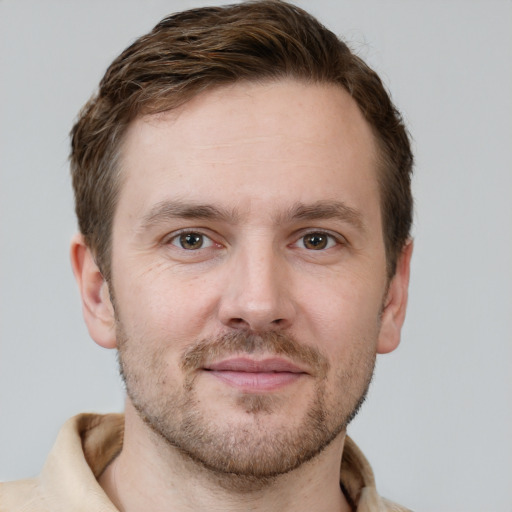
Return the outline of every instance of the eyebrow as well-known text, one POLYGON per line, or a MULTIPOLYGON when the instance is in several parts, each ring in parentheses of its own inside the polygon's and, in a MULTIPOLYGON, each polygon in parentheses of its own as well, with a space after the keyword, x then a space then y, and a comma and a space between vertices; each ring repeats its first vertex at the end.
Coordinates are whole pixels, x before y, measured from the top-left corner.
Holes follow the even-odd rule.
MULTIPOLYGON (((151 209, 142 219, 140 227, 143 231, 153 226, 175 219, 206 220, 214 220, 234 224, 238 222, 240 218, 239 211, 235 208, 230 210, 207 204, 191 203, 178 200, 172 201, 163 201, 154 205, 151 209)), ((365 230, 361 212, 341 201, 318 201, 310 204, 296 203, 288 210, 274 216, 274 223, 279 224, 295 221, 334 219, 349 223, 361 230, 365 230)))
POLYGON ((151 209, 143 218, 141 222, 141 229, 144 230, 152 226, 174 219, 209 220, 219 220, 232 223, 237 221, 239 217, 238 213, 236 209, 230 210, 219 208, 215 206, 206 204, 198 204, 176 200, 174 201, 164 201, 156 204, 151 209))
POLYGON ((341 201, 318 201, 311 204, 296 203, 285 215, 279 215, 277 221, 282 222, 286 222, 286 220, 311 220, 334 219, 346 222, 361 230, 365 228, 362 215, 360 211, 348 205, 341 201))

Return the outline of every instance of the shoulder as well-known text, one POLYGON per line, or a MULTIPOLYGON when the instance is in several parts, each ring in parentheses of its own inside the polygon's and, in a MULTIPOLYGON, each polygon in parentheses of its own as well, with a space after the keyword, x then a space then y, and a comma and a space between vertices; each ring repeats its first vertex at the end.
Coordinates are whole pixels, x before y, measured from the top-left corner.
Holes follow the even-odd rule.
POLYGON ((346 436, 340 474, 340 483, 342 488, 358 512, 411 512, 411 510, 380 496, 377 490, 373 471, 368 461, 362 452, 352 439, 346 436))
POLYGON ((48 512, 84 510, 84 499, 87 504, 87 510, 102 511, 115 511, 96 480, 108 463, 118 454, 122 447, 124 418, 119 414, 102 415, 90 414, 80 414, 67 421, 60 430, 55 443, 47 458, 40 475, 31 479, 0 483, 0 512, 48 512))
POLYGON ((41 512, 51 512, 45 505, 44 500, 39 493, 40 487, 37 479, 27 479, 10 482, 0 483, 0 512, 28 512, 34 510, 41 512))
POLYGON ((381 498, 381 501, 384 507, 383 511, 388 512, 412 512, 410 509, 395 503, 385 498, 381 498))

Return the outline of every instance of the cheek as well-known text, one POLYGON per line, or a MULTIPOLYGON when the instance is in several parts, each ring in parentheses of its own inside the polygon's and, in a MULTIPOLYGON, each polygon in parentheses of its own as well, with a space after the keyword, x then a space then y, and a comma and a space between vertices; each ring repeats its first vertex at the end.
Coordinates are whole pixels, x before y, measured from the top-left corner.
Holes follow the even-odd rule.
POLYGON ((128 277, 115 283, 116 312, 130 337, 160 340, 165 343, 165 340, 173 340, 174 345, 182 339, 184 343, 201 335, 205 325, 212 314, 217 298, 213 292, 216 288, 204 277, 189 275, 173 268, 164 262, 156 265, 129 269, 124 268, 119 274, 128 277))
POLYGON ((379 321, 384 287, 377 285, 369 279, 354 275, 350 276, 346 275, 342 277, 332 275, 332 279, 326 280, 323 287, 317 288, 317 292, 311 293, 312 287, 305 286, 301 295, 300 299, 303 322, 301 329, 305 329, 311 333, 314 343, 322 341, 322 349, 329 354, 338 354, 338 357, 344 357, 352 348, 357 347, 360 343, 369 344, 375 343, 378 335, 379 321))

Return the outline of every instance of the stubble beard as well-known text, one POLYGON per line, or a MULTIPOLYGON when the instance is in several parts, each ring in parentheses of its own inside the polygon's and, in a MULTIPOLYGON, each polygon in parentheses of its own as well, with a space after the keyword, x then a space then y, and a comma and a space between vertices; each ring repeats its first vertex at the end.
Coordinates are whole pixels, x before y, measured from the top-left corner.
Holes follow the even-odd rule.
POLYGON ((278 476, 288 473, 319 455, 343 431, 356 414, 364 401, 372 378, 375 362, 375 354, 371 343, 360 343, 366 350, 357 352, 336 375, 336 397, 327 387, 328 359, 316 349, 301 345, 290 336, 277 332, 269 332, 256 335, 243 332, 237 332, 210 340, 200 340, 186 350, 181 359, 181 368, 186 376, 181 389, 168 389, 164 353, 138 354, 141 344, 127 338, 122 327, 118 322, 119 365, 129 399, 140 417, 156 436, 168 445, 177 449, 185 458, 198 464, 219 479, 224 486, 240 491, 261 489, 278 476), (301 419, 282 426, 278 429, 268 427, 269 417, 279 412, 279 400, 271 394, 241 394, 237 404, 250 418, 249 422, 219 424, 206 417, 197 396, 195 383, 197 372, 206 361, 235 353, 240 354, 267 354, 284 355, 292 360, 304 363, 315 372, 315 389, 301 419))

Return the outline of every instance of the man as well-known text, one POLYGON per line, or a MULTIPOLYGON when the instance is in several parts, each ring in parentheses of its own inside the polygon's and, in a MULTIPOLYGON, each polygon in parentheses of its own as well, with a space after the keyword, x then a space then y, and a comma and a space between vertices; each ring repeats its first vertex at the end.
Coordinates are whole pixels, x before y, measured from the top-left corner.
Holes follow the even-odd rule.
POLYGON ((286 3, 269 1, 188 11, 168 17, 124 51, 107 70, 97 94, 86 105, 72 131, 71 165, 80 233, 71 244, 71 260, 82 298, 84 317, 92 338, 102 347, 117 348, 127 394, 125 416, 83 414, 70 420, 63 428, 39 478, 0 486, 0 510, 188 511, 192 510, 345 511, 406 510, 378 496, 370 466, 345 431, 364 399, 372 376, 376 354, 396 349, 405 315, 411 251, 410 231, 412 206, 410 183, 412 159, 406 131, 378 77, 338 39, 304 11, 286 3))

